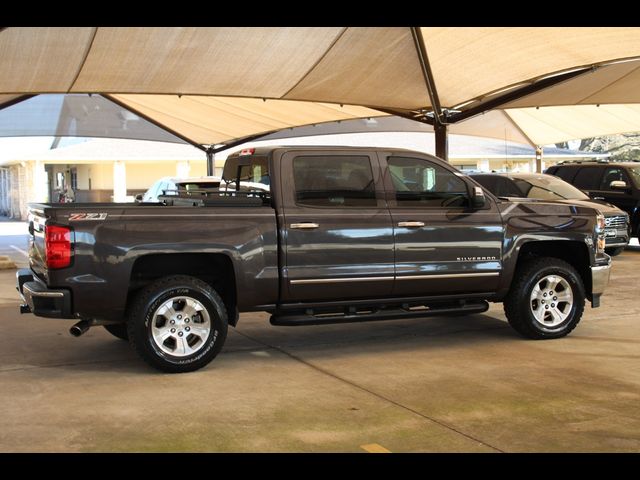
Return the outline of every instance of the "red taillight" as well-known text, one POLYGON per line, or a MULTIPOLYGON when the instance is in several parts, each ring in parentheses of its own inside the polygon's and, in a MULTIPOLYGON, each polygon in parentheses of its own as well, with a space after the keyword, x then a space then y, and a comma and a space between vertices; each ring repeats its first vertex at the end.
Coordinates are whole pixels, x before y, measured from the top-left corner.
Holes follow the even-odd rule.
POLYGON ((242 149, 239 155, 241 156, 252 155, 255 153, 255 148, 242 149))
POLYGON ((48 269, 56 269, 68 267, 71 263, 71 256, 72 252, 71 241, 71 231, 68 227, 64 227, 52 225, 47 225, 45 228, 45 255, 48 269))

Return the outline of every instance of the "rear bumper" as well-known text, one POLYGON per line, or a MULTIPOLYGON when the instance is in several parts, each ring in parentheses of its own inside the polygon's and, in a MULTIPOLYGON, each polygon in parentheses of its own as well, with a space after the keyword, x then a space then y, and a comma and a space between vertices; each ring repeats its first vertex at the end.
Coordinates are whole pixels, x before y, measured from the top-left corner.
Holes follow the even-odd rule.
POLYGON ((68 290, 60 289, 51 289, 35 277, 30 269, 21 269, 16 272, 16 287, 23 299, 24 303, 20 308, 20 313, 32 313, 37 316, 52 318, 73 318, 71 306, 71 294, 68 290))

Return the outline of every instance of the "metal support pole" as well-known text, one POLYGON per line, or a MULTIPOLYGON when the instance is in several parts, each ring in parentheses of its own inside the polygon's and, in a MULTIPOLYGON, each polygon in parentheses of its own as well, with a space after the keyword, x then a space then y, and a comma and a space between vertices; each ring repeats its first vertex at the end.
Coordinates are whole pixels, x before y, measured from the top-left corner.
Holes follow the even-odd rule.
POLYGON ((535 151, 536 155, 536 173, 542 173, 543 168, 542 164, 543 154, 543 147, 541 146, 537 146, 535 151))
POLYGON ((435 142, 435 155, 440 158, 448 162, 448 129, 447 125, 437 122, 434 124, 435 142))
POLYGON ((208 147, 206 151, 207 165, 207 176, 213 176, 215 171, 214 156, 214 150, 212 147, 208 147))

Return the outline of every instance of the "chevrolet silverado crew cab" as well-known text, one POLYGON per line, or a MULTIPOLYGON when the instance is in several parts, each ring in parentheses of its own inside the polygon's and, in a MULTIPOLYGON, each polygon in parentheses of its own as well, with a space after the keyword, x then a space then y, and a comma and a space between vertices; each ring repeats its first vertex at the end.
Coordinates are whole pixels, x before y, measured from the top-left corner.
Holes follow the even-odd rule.
POLYGON ((273 325, 312 325, 486 312, 489 302, 503 302, 508 321, 519 334, 536 340, 563 337, 577 327, 587 298, 596 308, 609 278, 611 258, 604 253, 604 217, 596 209, 580 204, 505 200, 484 192, 477 183, 434 156, 405 150, 322 146, 248 149, 228 157, 223 174, 224 188, 187 195, 160 196, 160 202, 131 204, 30 204, 30 268, 17 272, 17 286, 25 301, 20 310, 44 317, 79 320, 70 330, 77 336, 99 324, 116 336, 128 340, 140 356, 155 368, 169 372, 191 371, 207 365, 222 349, 229 325, 236 326, 240 312, 269 311, 273 325), (253 190, 240 185, 261 185, 253 190))

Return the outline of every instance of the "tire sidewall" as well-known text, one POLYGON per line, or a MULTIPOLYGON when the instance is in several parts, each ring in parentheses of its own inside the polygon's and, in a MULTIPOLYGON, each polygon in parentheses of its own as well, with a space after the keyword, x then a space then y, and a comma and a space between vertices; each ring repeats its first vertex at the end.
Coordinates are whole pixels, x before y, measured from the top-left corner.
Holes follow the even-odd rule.
POLYGON ((136 319, 135 333, 140 346, 147 351, 159 366, 173 366, 177 368, 196 369, 209 363, 219 352, 225 340, 226 334, 226 312, 218 306, 216 300, 206 291, 187 284, 183 285, 173 285, 159 291, 143 306, 141 318, 136 319), (190 355, 182 357, 175 356, 163 351, 156 343, 153 338, 151 329, 154 314, 161 305, 172 297, 191 297, 202 304, 209 314, 211 325, 211 329, 203 347, 190 355))
POLYGON ((558 266, 550 266, 539 269, 525 285, 525 291, 522 303, 522 313, 527 320, 531 328, 537 331, 542 337, 551 337, 564 336, 565 331, 573 329, 574 324, 580 320, 580 315, 577 315, 580 305, 584 303, 584 288, 580 279, 574 272, 558 266), (531 310, 530 297, 533 289, 541 279, 549 275, 556 275, 560 276, 568 282, 572 289, 574 299, 572 307, 568 316, 562 323, 551 328, 543 326, 535 318, 531 310))

